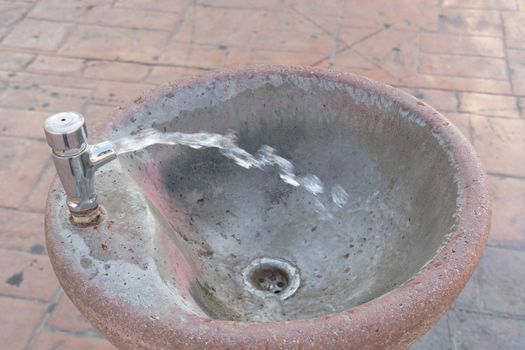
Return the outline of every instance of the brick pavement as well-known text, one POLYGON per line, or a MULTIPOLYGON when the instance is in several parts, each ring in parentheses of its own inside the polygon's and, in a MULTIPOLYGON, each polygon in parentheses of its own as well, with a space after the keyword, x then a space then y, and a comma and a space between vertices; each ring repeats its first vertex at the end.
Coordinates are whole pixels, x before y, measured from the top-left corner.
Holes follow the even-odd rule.
POLYGON ((494 199, 493 227, 488 247, 479 268, 463 293, 445 318, 411 349, 525 349, 525 118, 525 0, 391 0, 385 1, 345 0, 205 0, 193 1, 105 0, 65 1, 61 0, 19 1, 0 0, 0 191, 3 195, 0 210, 0 341, 3 349, 113 349, 80 315, 63 294, 50 267, 43 241, 43 218, 45 193, 54 173, 41 129, 42 121, 51 113, 70 109, 85 113, 89 127, 104 122, 105 115, 115 107, 166 81, 217 68, 256 63, 301 64, 355 72, 399 87, 430 103, 448 116, 476 147, 487 170, 494 199))

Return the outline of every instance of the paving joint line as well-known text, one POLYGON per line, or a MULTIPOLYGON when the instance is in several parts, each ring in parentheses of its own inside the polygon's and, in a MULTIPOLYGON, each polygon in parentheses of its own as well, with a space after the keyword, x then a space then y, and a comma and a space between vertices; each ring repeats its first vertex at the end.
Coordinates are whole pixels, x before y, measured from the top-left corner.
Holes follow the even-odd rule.
POLYGON ((45 327, 45 324, 50 317, 53 310, 62 294, 62 290, 59 286, 58 289, 55 293, 55 296, 48 302, 43 315, 40 320, 38 324, 34 329, 31 335, 25 348, 25 350, 31 350, 37 338, 45 327))

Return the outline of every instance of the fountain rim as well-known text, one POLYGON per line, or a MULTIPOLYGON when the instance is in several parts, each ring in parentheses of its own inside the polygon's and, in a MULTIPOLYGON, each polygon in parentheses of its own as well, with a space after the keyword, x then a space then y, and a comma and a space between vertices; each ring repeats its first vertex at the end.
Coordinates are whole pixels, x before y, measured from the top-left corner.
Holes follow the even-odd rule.
MULTIPOLYGON (((427 104, 396 88, 355 74, 326 69, 295 66, 259 65, 208 72, 198 76, 186 78, 157 88, 114 112, 111 117, 112 121, 94 132, 104 137, 110 135, 113 129, 127 122, 141 105, 155 103, 167 94, 211 82, 276 74, 325 80, 356 87, 395 102, 401 107, 425 121, 427 127, 442 138, 442 147, 447 149, 457 162, 456 172, 459 178, 458 191, 464 202, 457 212, 458 218, 456 228, 449 239, 436 256, 415 274, 396 288, 363 304, 343 311, 314 318, 275 322, 262 322, 219 320, 181 313, 184 322, 156 320, 152 325, 162 334, 169 332, 175 336, 192 338, 196 345, 212 344, 236 348, 250 347, 254 344, 279 344, 285 348, 293 345, 294 340, 307 341, 312 347, 335 346, 347 346, 351 344, 387 344, 388 339, 398 336, 400 344, 409 344, 422 335, 443 316, 464 287, 476 268, 486 243, 490 229, 491 202, 487 187, 486 176, 472 146, 456 127, 441 114, 427 104), (410 334, 413 330, 419 334, 410 334)), ((124 310, 122 305, 106 306, 109 312, 126 312, 138 332, 142 324, 151 323, 147 311, 124 310)), ((109 338, 116 340, 123 337, 107 329, 109 338)), ((48 207, 56 204, 48 196, 48 207)), ((56 188, 59 184, 55 181, 51 188, 56 188)), ((53 212, 46 208, 46 216, 53 212)))

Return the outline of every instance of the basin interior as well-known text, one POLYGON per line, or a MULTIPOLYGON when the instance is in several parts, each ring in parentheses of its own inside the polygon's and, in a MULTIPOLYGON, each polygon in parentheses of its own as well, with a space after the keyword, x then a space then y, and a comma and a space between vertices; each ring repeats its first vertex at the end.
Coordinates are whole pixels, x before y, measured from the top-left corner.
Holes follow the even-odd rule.
MULTIPOLYGON (((170 243, 156 241, 155 255, 159 261, 173 248, 182 254, 191 270, 188 292, 206 317, 231 320, 274 321, 311 318, 348 309, 381 296, 400 285, 416 273, 437 253, 454 227, 458 193, 454 167, 446 151, 426 124, 388 98, 365 92, 361 88, 307 76, 286 76, 272 74, 264 76, 242 76, 210 83, 205 81, 183 90, 173 89, 157 99, 142 104, 134 109, 133 116, 113 133, 116 138, 152 126, 162 131, 236 133, 240 146, 254 154, 263 144, 275 148, 278 154, 292 161, 298 174, 316 174, 324 184, 326 191, 317 198, 300 187, 293 187, 281 181, 276 170, 243 169, 214 149, 196 150, 181 146, 155 146, 120 157, 123 172, 170 227, 170 243), (277 259, 297 270, 299 281, 297 290, 283 298, 293 276, 278 266, 264 266, 253 275, 251 286, 243 276, 251 263, 262 258, 277 259), (330 190, 339 184, 349 195, 348 201, 342 208, 330 201, 330 190), (272 278, 273 270, 283 290, 267 287, 265 278, 272 278), (319 210, 317 199, 326 204, 329 216, 319 210)), ((171 289, 184 288, 171 282, 180 271, 173 267, 159 269, 171 289)))

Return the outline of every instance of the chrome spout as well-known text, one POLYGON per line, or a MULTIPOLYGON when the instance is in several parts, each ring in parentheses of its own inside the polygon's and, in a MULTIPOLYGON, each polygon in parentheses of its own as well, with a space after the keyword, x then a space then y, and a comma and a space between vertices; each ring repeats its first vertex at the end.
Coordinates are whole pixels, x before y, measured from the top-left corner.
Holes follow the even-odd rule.
POLYGON ((92 145, 87 142, 87 131, 84 118, 81 114, 73 112, 63 112, 51 116, 43 123, 47 142, 51 146, 54 164, 67 196, 67 204, 75 223, 90 223, 101 214, 94 186, 94 174, 97 169, 117 157, 110 141, 92 145))

